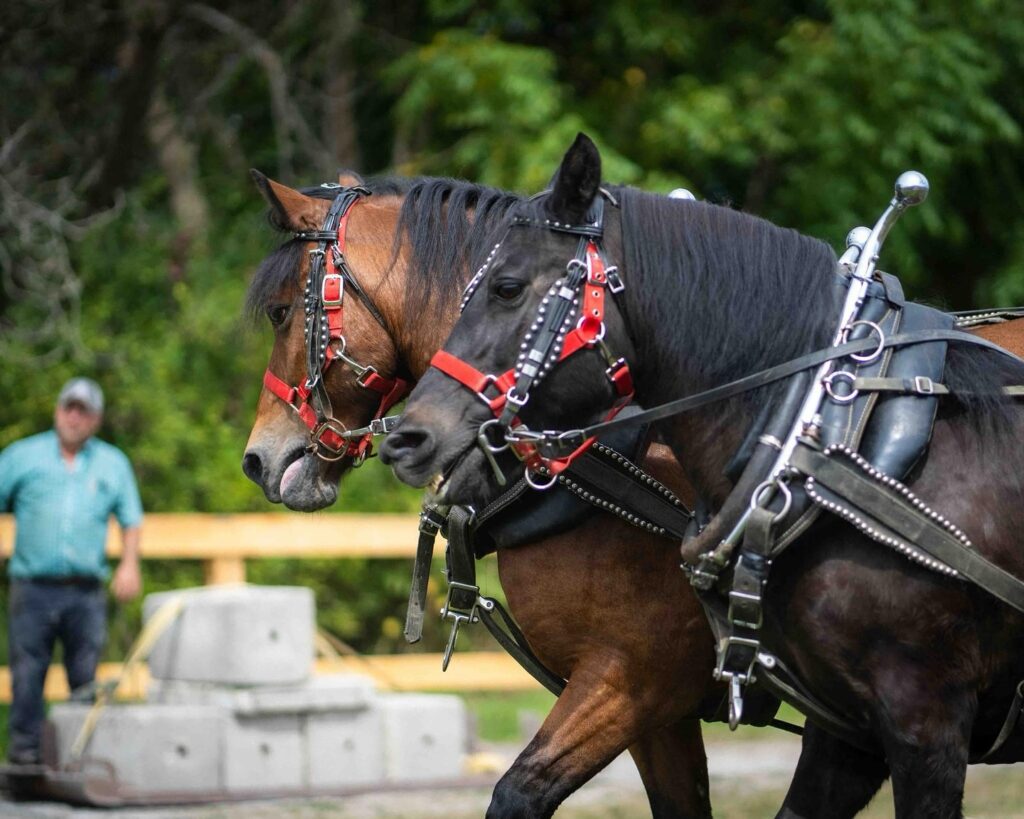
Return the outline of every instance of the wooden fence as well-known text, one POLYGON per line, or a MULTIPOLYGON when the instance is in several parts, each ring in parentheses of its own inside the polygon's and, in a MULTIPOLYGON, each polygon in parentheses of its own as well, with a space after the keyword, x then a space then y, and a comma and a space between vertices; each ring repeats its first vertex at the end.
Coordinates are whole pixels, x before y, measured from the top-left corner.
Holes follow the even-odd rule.
MULTIPOLYGON (((203 562, 206 584, 245 582, 245 560, 282 557, 309 558, 412 558, 416 552, 418 518, 412 514, 387 515, 339 514, 308 515, 283 513, 226 515, 167 513, 146 515, 142 539, 143 559, 195 559, 203 562)), ((371 675, 382 688, 397 690, 464 691, 481 690, 535 690, 540 686, 508 656, 499 651, 456 653, 448 672, 442 675, 440 654, 377 655, 318 660, 314 666, 317 673, 352 671, 371 675)), ((62 699, 68 695, 63 670, 54 666, 47 678, 47 699, 62 699)), ((14 526, 11 516, 0 514, 0 556, 8 556, 12 547, 14 526)), ((141 696, 149 677, 144 665, 125 682, 122 696, 141 696)), ((107 555, 116 558, 120 551, 119 528, 111 524, 107 555)), ((10 701, 8 669, 0 667, 0 702, 10 701)), ((120 664, 102 664, 97 678, 112 679, 120 674, 120 664)), ((435 552, 443 553, 444 541, 439 536, 435 552)))

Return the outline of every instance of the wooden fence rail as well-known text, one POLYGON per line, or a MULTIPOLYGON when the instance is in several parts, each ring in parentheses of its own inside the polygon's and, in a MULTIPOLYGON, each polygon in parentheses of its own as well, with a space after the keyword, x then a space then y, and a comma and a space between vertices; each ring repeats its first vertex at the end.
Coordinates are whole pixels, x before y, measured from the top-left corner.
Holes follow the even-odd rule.
MULTIPOLYGON (((418 517, 410 514, 334 514, 306 515, 298 513, 236 514, 152 513, 145 516, 142 540, 143 557, 153 559, 196 559, 204 561, 206 584, 245 581, 245 559, 280 557, 389 558, 413 558, 416 549, 418 517)), ((0 515, 0 556, 9 555, 13 539, 13 521, 10 515, 0 515)), ((120 539, 116 524, 109 527, 107 550, 109 556, 116 557, 120 550, 120 539)), ((443 549, 443 541, 438 538, 438 549, 443 549)))
MULTIPOLYGON (((146 515, 141 547, 144 559, 195 559, 203 561, 206 584, 244 582, 246 559, 289 557, 302 558, 413 558, 416 549, 418 520, 416 515, 322 514, 242 514, 232 515, 167 513, 146 515)), ((371 675, 382 688, 400 690, 468 691, 479 690, 535 690, 540 686, 504 652, 457 652, 448 673, 442 674, 440 654, 377 655, 316 661, 316 673, 351 671, 371 675)), ((68 695, 63 670, 55 666, 47 677, 47 699, 62 699, 68 695)), ((9 556, 15 527, 10 515, 0 515, 0 556, 9 556)), ((149 680, 144 665, 127 681, 122 696, 140 696, 149 680)), ((117 557, 121 549, 117 527, 111 524, 107 547, 108 556, 117 557)), ((0 702, 9 702, 10 693, 8 669, 0 667, 0 702)), ((120 664, 103 664, 97 674, 100 680, 116 678, 120 673, 120 664)), ((442 552, 444 541, 438 537, 436 550, 442 552)))

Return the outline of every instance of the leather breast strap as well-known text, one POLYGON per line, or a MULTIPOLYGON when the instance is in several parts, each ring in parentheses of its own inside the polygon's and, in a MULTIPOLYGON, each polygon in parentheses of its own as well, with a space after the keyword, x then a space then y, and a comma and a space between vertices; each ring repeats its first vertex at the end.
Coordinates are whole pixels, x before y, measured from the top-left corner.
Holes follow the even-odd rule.
POLYGON ((595 443, 592 447, 584 451, 559 478, 560 482, 580 497, 627 520, 641 528, 679 541, 684 537, 693 515, 676 497, 673 493, 621 454, 599 443, 595 443))
POLYGON ((847 501, 901 538, 974 583, 995 597, 1019 611, 1024 612, 1024 583, 971 549, 929 515, 913 505, 908 505, 898 489, 888 487, 874 480, 862 470, 838 458, 799 444, 791 459, 792 466, 847 501))

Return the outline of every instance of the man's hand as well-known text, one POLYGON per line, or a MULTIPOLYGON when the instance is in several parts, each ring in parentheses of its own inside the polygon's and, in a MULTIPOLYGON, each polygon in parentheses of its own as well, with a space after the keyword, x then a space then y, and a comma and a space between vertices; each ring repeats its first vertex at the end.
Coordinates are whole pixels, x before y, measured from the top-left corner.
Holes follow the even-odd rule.
POLYGON ((110 585, 111 591, 118 602, 125 603, 135 598, 140 594, 142 587, 141 573, 138 559, 122 559, 115 572, 110 585))
POLYGON ((122 530, 122 551, 120 563, 113 576, 110 586, 112 593, 119 602, 124 603, 138 596, 142 589, 142 582, 140 568, 140 551, 141 529, 137 526, 122 530))

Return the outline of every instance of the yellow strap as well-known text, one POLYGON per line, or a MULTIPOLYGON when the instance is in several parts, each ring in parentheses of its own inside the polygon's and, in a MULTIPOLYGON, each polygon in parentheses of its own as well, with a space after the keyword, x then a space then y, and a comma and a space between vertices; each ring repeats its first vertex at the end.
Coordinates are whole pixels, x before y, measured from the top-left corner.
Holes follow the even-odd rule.
POLYGON ((128 653, 122 667, 120 676, 110 684, 100 686, 97 691, 95 700, 71 748, 69 759, 69 763, 73 764, 79 761, 92 737, 102 711, 114 696, 121 683, 125 679, 136 664, 146 659, 159 638, 174 622, 184 607, 184 597, 180 595, 172 598, 157 610, 139 634, 128 653))

